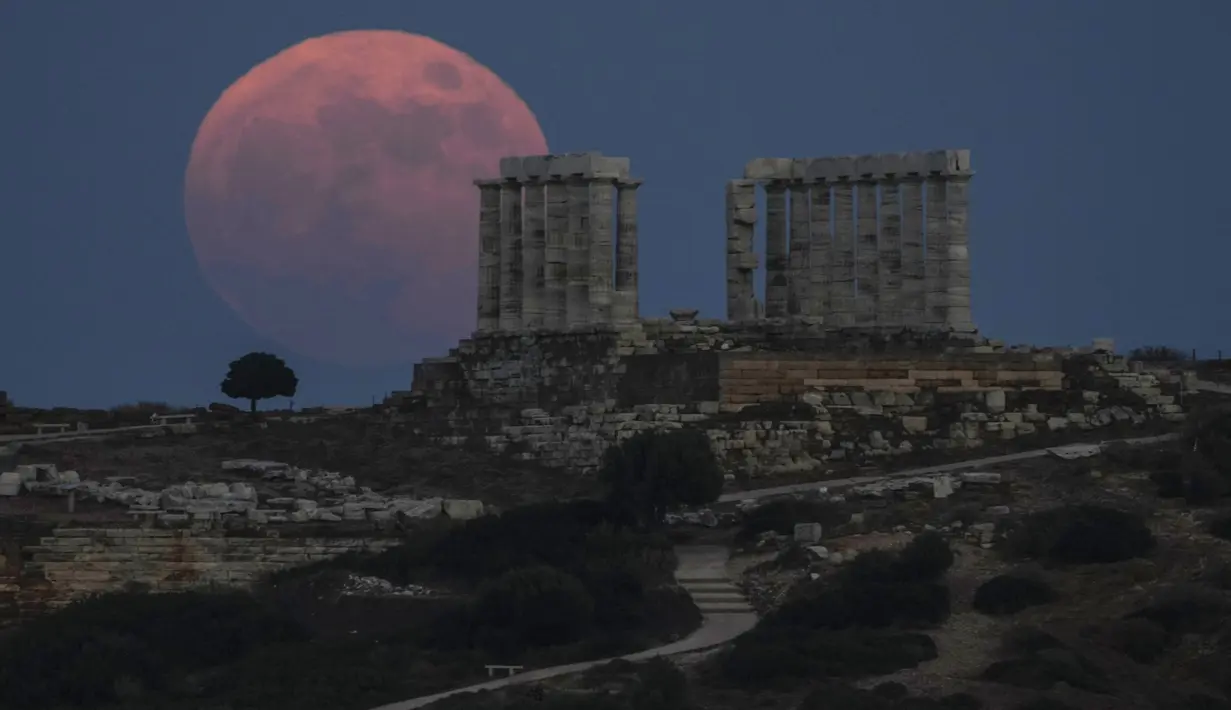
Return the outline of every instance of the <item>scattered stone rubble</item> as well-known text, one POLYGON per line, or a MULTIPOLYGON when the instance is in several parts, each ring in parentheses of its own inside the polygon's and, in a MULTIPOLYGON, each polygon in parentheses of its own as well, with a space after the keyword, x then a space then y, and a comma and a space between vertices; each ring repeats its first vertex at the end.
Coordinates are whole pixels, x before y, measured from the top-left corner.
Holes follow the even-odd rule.
POLYGON ((129 514, 148 522, 155 520, 166 525, 216 523, 259 525, 282 523, 365 521, 388 524, 403 518, 413 519, 432 518, 442 515, 461 520, 474 518, 484 514, 482 501, 439 498, 418 499, 400 496, 386 496, 356 485, 354 478, 330 471, 302 469, 281 462, 241 459, 222 462, 223 470, 257 472, 263 481, 297 483, 296 496, 262 497, 251 482, 182 483, 156 491, 128 485, 132 477, 111 477, 104 481, 82 480, 77 471, 58 471, 54 464, 22 464, 15 471, 0 473, 0 496, 16 496, 24 490, 34 493, 92 498, 98 501, 129 506, 129 514))
POLYGON ((401 586, 396 585, 389 581, 378 577, 358 575, 351 573, 343 583, 341 590, 342 596, 371 597, 425 597, 435 595, 434 591, 426 587, 412 584, 401 586))

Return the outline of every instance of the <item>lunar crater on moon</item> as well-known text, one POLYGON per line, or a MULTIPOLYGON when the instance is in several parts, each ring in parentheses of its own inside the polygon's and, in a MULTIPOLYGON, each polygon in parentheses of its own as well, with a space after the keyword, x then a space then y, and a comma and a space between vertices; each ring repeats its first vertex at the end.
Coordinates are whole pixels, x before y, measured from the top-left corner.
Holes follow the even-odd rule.
POLYGON ((190 237, 203 272, 213 288, 254 329, 301 354, 344 365, 387 365, 448 346, 474 328, 477 233, 477 194, 472 180, 495 175, 501 155, 546 153, 546 141, 529 107, 498 77, 466 55, 426 37, 387 31, 346 32, 308 40, 266 60, 229 87, 204 119, 194 144, 185 180, 185 208, 190 237))

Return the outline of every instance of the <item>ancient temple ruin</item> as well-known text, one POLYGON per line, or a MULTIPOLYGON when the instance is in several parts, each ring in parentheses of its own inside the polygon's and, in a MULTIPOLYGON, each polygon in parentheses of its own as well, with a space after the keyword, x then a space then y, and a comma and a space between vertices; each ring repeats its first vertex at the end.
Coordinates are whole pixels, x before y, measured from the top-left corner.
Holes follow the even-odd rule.
POLYGON ((734 322, 761 318, 817 317, 833 327, 906 327, 919 330, 974 332, 970 304, 970 272, 967 229, 968 185, 972 174, 969 149, 825 158, 758 158, 747 163, 743 179, 729 182, 726 191, 727 241, 727 318, 734 322), (763 301, 754 295, 754 273, 760 262, 752 247, 757 222, 757 186, 765 192, 765 291, 763 301))
MULTIPOLYGON (((585 472, 597 469, 608 446, 641 430, 689 427, 702 429, 725 469, 754 476, 862 465, 879 457, 929 450, 967 449, 1024 436, 1053 442, 1058 432, 1181 420, 1183 407, 1149 374, 1134 372, 1106 340, 1082 349, 1011 346, 980 334, 972 324, 967 224, 970 154, 966 149, 832 158, 754 159, 726 189, 727 318, 700 319, 694 309, 676 309, 669 318, 641 318, 638 313, 636 190, 627 159, 591 154, 506 158, 499 179, 480 181, 481 248, 478 332, 442 356, 416 363, 411 389, 390 398, 407 426, 446 446, 487 446, 510 457, 585 472), (764 192, 764 292, 755 293, 761 255, 756 253, 759 192, 764 192)), ((716 250, 725 247, 720 233, 711 241, 716 250)))
POLYGON ((580 326, 631 323, 638 319, 638 304, 636 190, 641 181, 629 178, 629 160, 590 153, 502 158, 499 179, 476 180, 480 195, 478 333, 559 330, 580 326))

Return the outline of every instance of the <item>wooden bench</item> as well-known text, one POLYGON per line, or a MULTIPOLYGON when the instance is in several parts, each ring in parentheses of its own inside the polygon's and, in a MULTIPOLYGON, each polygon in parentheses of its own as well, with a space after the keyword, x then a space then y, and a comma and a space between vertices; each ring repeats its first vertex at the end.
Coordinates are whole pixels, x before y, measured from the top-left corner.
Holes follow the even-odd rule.
POLYGON ((506 677, 511 677, 522 670, 525 667, 521 665, 485 665, 489 677, 495 677, 496 671, 498 670, 506 672, 506 677))

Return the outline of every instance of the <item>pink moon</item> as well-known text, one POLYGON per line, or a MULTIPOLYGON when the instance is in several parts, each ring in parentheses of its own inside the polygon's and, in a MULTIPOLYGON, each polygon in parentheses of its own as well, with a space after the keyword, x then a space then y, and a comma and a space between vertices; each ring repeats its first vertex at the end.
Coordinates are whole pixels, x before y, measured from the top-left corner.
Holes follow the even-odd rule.
POLYGON ((204 119, 193 143, 185 177, 185 212, 188 231, 198 264, 211 287, 253 329, 300 355, 345 366, 388 366, 449 346, 472 331, 475 323, 478 198, 473 179, 497 176, 500 156, 546 154, 547 144, 537 120, 523 100, 494 73, 466 54, 427 37, 396 31, 345 31, 302 41, 259 64, 225 90, 204 119))

